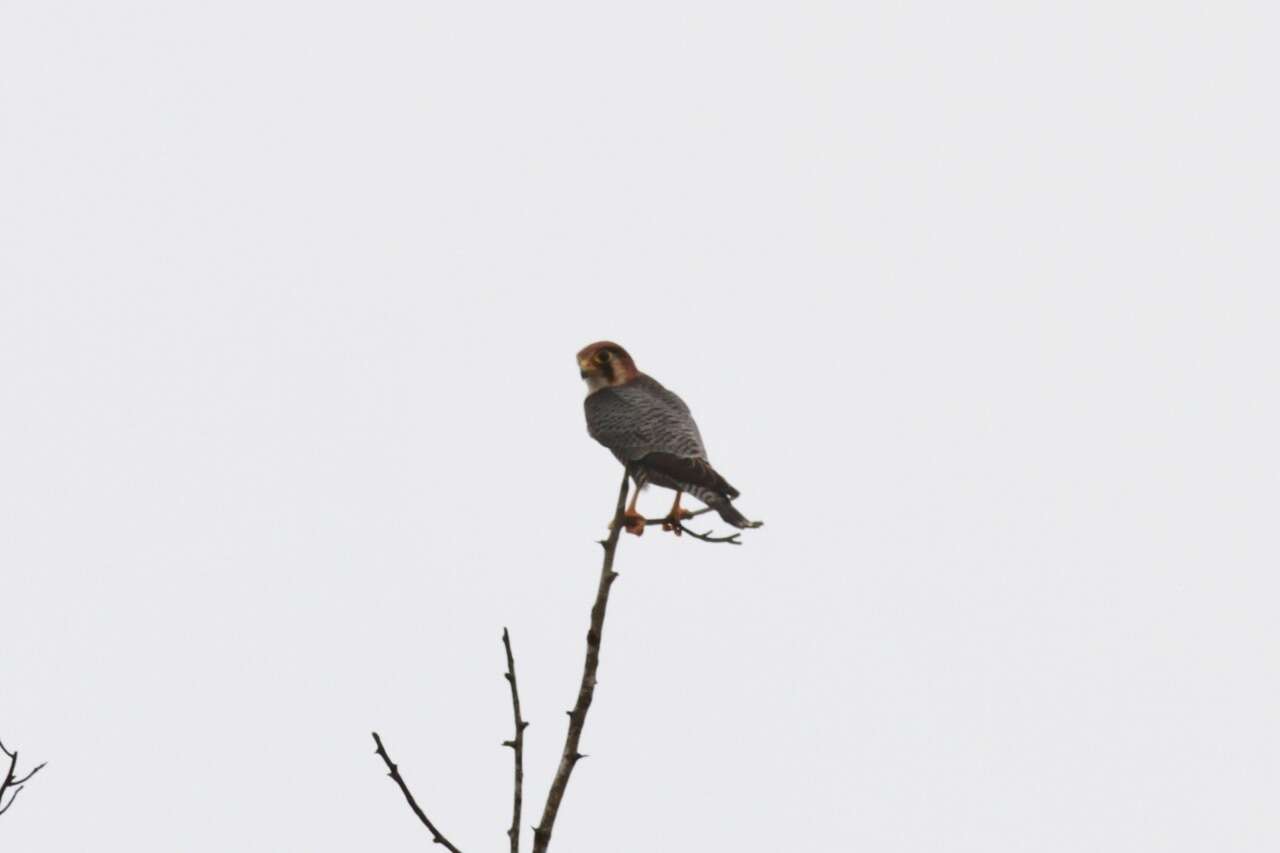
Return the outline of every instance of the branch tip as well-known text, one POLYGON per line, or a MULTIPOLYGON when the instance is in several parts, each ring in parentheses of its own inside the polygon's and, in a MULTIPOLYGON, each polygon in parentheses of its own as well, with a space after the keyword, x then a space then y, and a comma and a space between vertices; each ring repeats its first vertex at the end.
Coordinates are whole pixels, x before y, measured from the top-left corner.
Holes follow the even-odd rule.
POLYGON ((513 750, 513 800, 511 825, 507 832, 510 842, 510 853, 519 853, 519 830, 522 811, 523 793, 523 733, 528 724, 522 718, 514 658, 509 631, 504 627, 502 636, 507 666, 504 676, 509 685, 511 696, 514 727, 514 738, 503 742, 513 750))

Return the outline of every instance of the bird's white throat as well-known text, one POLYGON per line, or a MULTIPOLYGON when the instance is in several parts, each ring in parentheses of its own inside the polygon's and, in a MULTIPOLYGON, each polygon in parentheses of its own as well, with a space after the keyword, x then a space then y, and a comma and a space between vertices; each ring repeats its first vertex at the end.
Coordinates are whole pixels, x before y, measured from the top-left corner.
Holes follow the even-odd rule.
POLYGON ((594 392, 610 385, 607 379, 602 374, 594 373, 584 378, 584 381, 587 387, 587 394, 589 395, 594 392))

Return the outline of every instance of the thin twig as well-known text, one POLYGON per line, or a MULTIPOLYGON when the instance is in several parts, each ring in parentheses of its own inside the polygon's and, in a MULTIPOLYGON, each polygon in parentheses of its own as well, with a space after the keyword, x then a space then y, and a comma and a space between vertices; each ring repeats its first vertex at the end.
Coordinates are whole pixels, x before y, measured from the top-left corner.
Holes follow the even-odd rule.
MULTIPOLYGON (((710 532, 700 533, 691 530, 679 522, 675 522, 675 527, 679 532, 688 534, 692 537, 701 541, 712 543, 719 543, 737 545, 744 544, 739 540, 741 533, 736 533, 722 537, 712 536, 710 532)), ((712 507, 704 507, 695 511, 686 511, 682 516, 681 521, 688 520, 712 511, 712 507)), ((645 526, 663 525, 664 527, 673 523, 671 518, 663 518, 651 519, 642 519, 645 526)))
POLYGON ((18 760, 18 751, 9 752, 0 741, 0 753, 9 758, 9 767, 0 781, 0 816, 8 811, 13 804, 25 783, 47 765, 42 763, 20 778, 15 777, 18 760), (8 804, 3 802, 6 791, 10 792, 8 804))
POLYGON ((20 786, 24 784, 36 774, 40 770, 46 766, 47 762, 45 762, 37 766, 24 776, 22 778, 13 780, 11 784, 15 786, 20 786))
POLYGON ((376 752, 382 759, 388 768, 390 777, 396 782, 413 812, 432 834, 434 843, 440 844, 453 853, 461 853, 461 851, 445 838, 425 814, 416 801, 408 787, 399 773, 397 765, 393 762, 384 747, 378 733, 373 731, 372 735, 376 745, 376 752))
POLYGON ((0 807, 0 815, 3 815, 12 806, 21 790, 24 790, 23 786, 17 786, 12 792, 8 803, 2 807, 0 807))
POLYGON ((744 544, 739 540, 741 533, 734 533, 727 536, 720 537, 712 536, 710 531, 703 533, 699 533, 691 530, 685 527, 681 524, 679 528, 682 532, 687 534, 694 538, 704 542, 738 545, 744 544))
POLYGON ((551 837, 553 826, 571 774, 578 761, 584 757, 578 750, 582 732, 595 689, 603 626, 610 588, 618 575, 612 569, 622 524, 628 492, 628 475, 624 473, 612 526, 608 538, 600 542, 604 550, 604 557, 595 601, 592 607, 583 674, 575 706, 569 713, 569 726, 559 765, 549 791, 541 821, 534 829, 533 853, 545 853, 551 837))
POLYGON ((523 753, 524 731, 529 724, 522 717, 516 677, 514 659, 508 631, 504 626, 503 641, 507 662, 507 670, 505 677, 510 686, 512 700, 515 734, 513 740, 505 741, 503 745, 512 748, 514 757, 514 787, 512 824, 508 831, 511 853, 519 853, 519 839, 523 792, 523 753))

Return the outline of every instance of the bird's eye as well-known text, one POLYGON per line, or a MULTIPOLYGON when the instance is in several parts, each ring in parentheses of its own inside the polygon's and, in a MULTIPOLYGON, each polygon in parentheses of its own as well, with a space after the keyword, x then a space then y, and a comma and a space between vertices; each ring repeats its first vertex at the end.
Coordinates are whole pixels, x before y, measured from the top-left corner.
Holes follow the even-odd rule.
POLYGON ((606 350, 602 350, 596 354, 595 358, 598 363, 603 364, 607 363, 611 360, 612 356, 610 352, 606 350))

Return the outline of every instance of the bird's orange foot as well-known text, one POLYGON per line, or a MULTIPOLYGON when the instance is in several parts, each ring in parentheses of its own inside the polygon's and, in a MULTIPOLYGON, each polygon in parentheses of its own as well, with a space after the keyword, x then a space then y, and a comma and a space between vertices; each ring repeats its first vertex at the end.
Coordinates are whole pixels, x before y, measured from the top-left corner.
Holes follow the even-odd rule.
POLYGON ((643 515, 633 512, 625 512, 623 518, 623 525, 626 532, 638 536, 642 535, 646 526, 643 515))
POLYGON ((682 535, 682 531, 681 522, 694 517, 694 513, 682 508, 673 512, 663 519, 662 530, 672 532, 677 536, 682 535))

